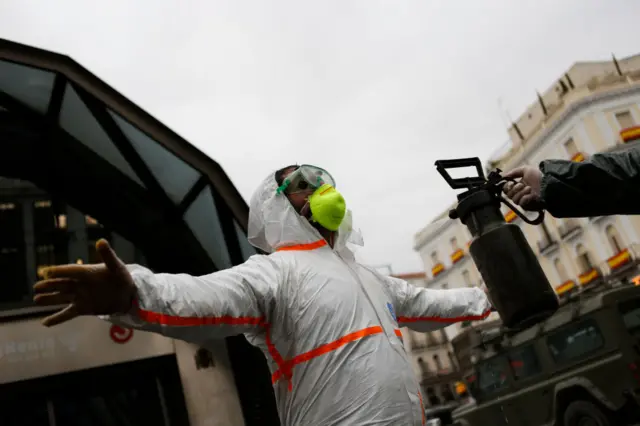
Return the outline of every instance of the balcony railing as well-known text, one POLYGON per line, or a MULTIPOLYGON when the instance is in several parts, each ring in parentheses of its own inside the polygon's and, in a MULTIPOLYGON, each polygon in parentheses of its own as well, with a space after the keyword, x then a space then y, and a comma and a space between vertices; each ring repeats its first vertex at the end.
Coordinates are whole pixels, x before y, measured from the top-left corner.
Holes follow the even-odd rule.
POLYGON ((437 374, 436 372, 431 370, 426 370, 428 371, 422 371, 421 376, 421 377, 423 381, 437 376, 437 374))
POLYGON ((425 343, 418 343, 412 342, 411 346, 411 351, 414 352, 418 352, 422 351, 428 347, 429 345, 425 343))
POLYGON ((558 227, 558 231, 562 239, 570 238, 579 234, 582 230, 582 226, 577 220, 573 219, 565 219, 562 224, 558 227))

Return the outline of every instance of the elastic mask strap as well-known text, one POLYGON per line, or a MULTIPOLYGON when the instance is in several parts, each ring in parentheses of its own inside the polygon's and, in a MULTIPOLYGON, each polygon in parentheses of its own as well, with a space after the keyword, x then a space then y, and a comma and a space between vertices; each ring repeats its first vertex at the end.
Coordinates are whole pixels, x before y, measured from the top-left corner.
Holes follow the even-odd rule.
POLYGON ((276 193, 276 194, 280 194, 284 192, 290 184, 292 182, 288 179, 285 179, 280 187, 277 188, 276 193))
POLYGON ((286 178, 283 180, 283 184, 277 188, 276 193, 276 194, 280 194, 284 192, 292 182, 292 178, 298 176, 296 175, 300 174, 300 169, 298 168, 293 172, 286 178))

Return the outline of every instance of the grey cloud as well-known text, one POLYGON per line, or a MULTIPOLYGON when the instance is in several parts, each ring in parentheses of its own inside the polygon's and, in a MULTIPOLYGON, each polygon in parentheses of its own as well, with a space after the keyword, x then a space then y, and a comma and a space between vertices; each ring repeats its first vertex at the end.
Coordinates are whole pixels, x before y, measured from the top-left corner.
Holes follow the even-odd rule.
POLYGON ((640 3, 633 1, 577 0, 528 2, 504 0, 426 1, 422 0, 300 1, 160 1, 152 2, 117 0, 108 2, 4 0, 0 5, 0 36, 69 54, 221 163, 247 199, 263 176, 280 165, 295 162, 317 163, 329 169, 339 181, 367 243, 358 256, 371 265, 392 263, 396 272, 410 272, 423 268, 412 248, 414 234, 455 199, 433 167, 434 159, 477 155, 484 159, 508 138, 496 104, 499 96, 514 117, 535 99, 535 89, 544 90, 575 61, 609 58, 612 51, 620 57, 638 52, 636 24, 640 3))

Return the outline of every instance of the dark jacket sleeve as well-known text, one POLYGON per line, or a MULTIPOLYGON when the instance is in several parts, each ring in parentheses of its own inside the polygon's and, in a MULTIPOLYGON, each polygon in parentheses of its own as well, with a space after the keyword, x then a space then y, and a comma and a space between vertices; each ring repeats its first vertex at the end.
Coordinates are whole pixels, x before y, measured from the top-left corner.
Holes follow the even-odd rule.
POLYGON ((587 217, 626 214, 640 214, 640 148, 633 147, 622 151, 608 153, 596 154, 588 161, 579 163, 565 160, 545 160, 540 163, 540 169, 543 174, 541 185, 541 197, 544 202, 546 210, 555 217, 587 217))

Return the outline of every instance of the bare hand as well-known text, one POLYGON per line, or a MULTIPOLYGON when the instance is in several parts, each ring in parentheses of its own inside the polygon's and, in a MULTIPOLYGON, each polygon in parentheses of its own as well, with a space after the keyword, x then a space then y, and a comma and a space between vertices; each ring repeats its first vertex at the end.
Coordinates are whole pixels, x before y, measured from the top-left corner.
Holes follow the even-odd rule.
POLYGON ((531 166, 521 166, 503 174, 504 178, 516 179, 520 178, 519 183, 509 182, 503 187, 503 192, 515 203, 521 206, 523 209, 531 211, 539 210, 542 204, 541 195, 541 189, 542 173, 538 168, 531 166))
POLYGON ((33 286, 37 293, 34 297, 34 302, 39 305, 52 306, 67 304, 65 308, 45 318, 42 322, 47 327, 60 324, 81 315, 105 315, 125 312, 129 310, 135 294, 135 287, 133 280, 124 263, 119 259, 106 240, 102 239, 95 244, 98 253, 104 263, 89 265, 79 265, 73 264, 49 267, 43 271, 44 280, 38 282, 33 286))

